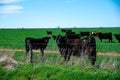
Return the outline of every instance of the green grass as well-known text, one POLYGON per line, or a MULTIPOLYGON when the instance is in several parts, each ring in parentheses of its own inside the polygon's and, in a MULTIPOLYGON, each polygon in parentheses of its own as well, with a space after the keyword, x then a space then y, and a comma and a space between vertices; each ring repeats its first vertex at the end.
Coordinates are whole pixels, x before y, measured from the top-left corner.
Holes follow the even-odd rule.
MULTIPOLYGON (((59 28, 52 28, 50 29, 51 28, 47 29, 0 29, 0 47, 3 48, 22 48, 22 50, 25 46, 25 42, 24 41, 26 37, 30 37, 39 38, 45 36, 49 36, 46 33, 47 30, 52 31, 53 33, 53 35, 59 35, 57 34, 65 35, 65 33, 61 32, 61 29, 59 28)), ((108 42, 108 40, 103 40, 102 44, 99 39, 97 38, 99 37, 94 37, 96 38, 97 46, 97 51, 110 52, 120 52, 120 49, 118 41, 116 40, 114 36, 113 37, 113 42, 111 43, 108 42)), ((94 31, 108 32, 112 32, 114 34, 116 33, 120 33, 119 30, 120 32, 120 28, 71 28, 72 30, 73 31, 77 33, 80 33, 80 31, 91 31, 89 32, 94 31)), ((55 50, 58 49, 56 44, 54 40, 51 38, 48 44, 47 49, 55 50)))
MULTIPOLYGON (((75 57, 72 56, 70 61, 67 63, 64 62, 63 57, 62 58, 59 54, 45 53, 45 56, 42 58, 41 58, 39 53, 38 52, 34 52, 33 57, 34 63, 27 63, 25 62, 27 57, 25 56, 25 52, 15 52, 13 56, 14 59, 18 61, 24 63, 19 65, 14 69, 12 70, 7 70, 0 66, 0 80, 28 80, 30 78, 32 80, 119 80, 120 76, 120 57, 110 56, 97 56, 96 66, 91 66, 89 61, 88 61, 87 57, 82 58, 86 61, 85 64, 87 65, 83 65, 82 62, 81 58, 75 57), (115 65, 117 66, 113 66, 113 64, 115 65), (111 61, 112 59, 112 63, 111 61)), ((2 52, 5 53, 7 52, 2 52)))
POLYGON ((65 65, 67 66, 57 65, 53 65, 39 64, 35 65, 31 64, 24 64, 26 65, 21 65, 16 68, 15 70, 11 71, 7 71, 7 72, 4 76, 6 77, 3 77, 7 80, 28 80, 26 79, 31 78, 31 80, 59 80, 57 79, 62 80, 89 80, 87 79, 92 80, 117 80, 120 78, 119 74, 120 76, 119 72, 115 71, 117 72, 111 72, 107 70, 103 71, 98 70, 91 66, 87 67, 83 67, 85 68, 78 66, 69 66, 65 65))
POLYGON ((0 72, 1 70, 0 75, 2 75, 0 78, 2 80, 28 80, 29 77, 32 80, 119 80, 120 78, 120 70, 116 71, 104 70, 103 71, 96 68, 92 66, 84 66, 86 67, 78 66, 62 65, 56 64, 52 65, 50 64, 46 64, 40 63, 42 64, 26 64, 17 66, 14 70, 10 70, 8 71, 0 67, 0 72))

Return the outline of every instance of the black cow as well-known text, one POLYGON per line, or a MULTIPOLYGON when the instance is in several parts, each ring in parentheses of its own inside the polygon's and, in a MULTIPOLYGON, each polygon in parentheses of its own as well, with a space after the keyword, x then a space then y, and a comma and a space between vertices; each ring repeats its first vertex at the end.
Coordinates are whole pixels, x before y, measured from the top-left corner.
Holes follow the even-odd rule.
POLYGON ((80 39, 81 37, 81 35, 79 34, 66 34, 66 38, 73 39, 80 39))
POLYGON ((114 34, 115 38, 119 41, 120 44, 120 34, 114 34))
POLYGON ((34 38, 29 38, 29 37, 25 39, 25 45, 26 51, 26 55, 29 55, 30 62, 32 62, 32 55, 33 57, 32 49, 36 49, 34 50, 40 49, 40 50, 42 54, 43 57, 44 55, 44 50, 47 46, 47 44, 49 41, 50 37, 36 38, 38 39, 34 38))
POLYGON ((70 38, 70 39, 65 36, 64 37, 62 36, 57 36, 55 39, 57 44, 59 48, 60 53, 63 57, 64 56, 65 61, 69 61, 70 59, 70 57, 71 55, 76 56, 82 56, 87 54, 88 55, 90 60, 93 66, 95 64, 96 58, 96 43, 95 38, 91 36, 86 38, 87 39, 76 39, 72 38, 74 39, 70 38))
POLYGON ((96 42, 94 37, 90 36, 89 37, 82 39, 67 39, 68 52, 67 59, 68 60, 69 60, 71 55, 76 56, 81 56, 88 55, 90 60, 93 66, 95 64, 96 58, 96 42))
POLYGON ((61 31, 66 33, 66 35, 69 34, 74 34, 76 33, 71 30, 67 30, 63 29, 61 31))
POLYGON ((83 36, 90 36, 90 32, 80 32, 80 35, 83 36))
POLYGON ((99 32, 98 37, 101 41, 102 43, 102 39, 109 39, 109 42, 112 42, 112 33, 110 32, 106 33, 100 33, 99 32))
POLYGON ((68 30, 63 29, 60 31, 65 32, 68 30))
POLYGON ((48 36, 49 35, 52 35, 52 31, 47 31, 48 36))
POLYGON ((76 33, 71 31, 73 30, 67 30, 66 32, 66 36, 68 34, 74 34, 76 33))
POLYGON ((59 36, 53 36, 53 38, 56 42, 59 49, 59 51, 62 57, 63 56, 64 56, 66 52, 67 47, 66 44, 65 36, 57 35, 59 36))

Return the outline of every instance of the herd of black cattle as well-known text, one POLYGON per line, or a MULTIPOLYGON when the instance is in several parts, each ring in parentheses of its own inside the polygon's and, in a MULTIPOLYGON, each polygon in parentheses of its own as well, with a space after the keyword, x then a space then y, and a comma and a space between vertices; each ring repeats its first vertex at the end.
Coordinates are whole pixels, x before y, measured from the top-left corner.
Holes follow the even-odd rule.
MULTIPOLYGON (((52 37, 55 41, 59 49, 60 55, 63 56, 65 61, 69 61, 70 59, 70 57, 71 55, 81 57, 85 55, 89 55, 88 56, 92 65, 95 65, 96 59, 96 41, 94 37, 97 36, 98 36, 98 37, 101 41, 102 43, 102 39, 108 39, 110 43, 111 41, 112 43, 112 33, 110 32, 106 33, 98 32, 80 32, 80 34, 77 34, 71 30, 68 30, 62 29, 61 32, 65 32, 65 34, 63 37, 62 35, 52 36, 52 37), (87 37, 82 37, 85 36, 87 37)), ((37 50, 35 49, 40 49, 40 52, 43 54, 40 56, 44 56, 44 49, 46 48, 49 41, 50 38, 51 40, 51 37, 35 38, 33 38, 27 37, 25 40, 26 55, 29 55, 29 58, 30 62, 33 62, 32 57, 33 59, 33 55, 32 51, 33 49, 37 50)), ((114 34, 115 38, 119 41, 120 44, 120 34, 114 34)), ((52 32, 51 31, 47 31, 48 36, 49 35, 52 35, 52 32)))

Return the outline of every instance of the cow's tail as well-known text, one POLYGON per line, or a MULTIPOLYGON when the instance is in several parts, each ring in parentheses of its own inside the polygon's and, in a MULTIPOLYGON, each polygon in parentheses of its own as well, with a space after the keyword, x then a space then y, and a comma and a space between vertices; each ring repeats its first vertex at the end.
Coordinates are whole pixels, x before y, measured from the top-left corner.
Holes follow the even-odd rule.
POLYGON ((112 33, 110 33, 110 39, 112 43, 112 33))

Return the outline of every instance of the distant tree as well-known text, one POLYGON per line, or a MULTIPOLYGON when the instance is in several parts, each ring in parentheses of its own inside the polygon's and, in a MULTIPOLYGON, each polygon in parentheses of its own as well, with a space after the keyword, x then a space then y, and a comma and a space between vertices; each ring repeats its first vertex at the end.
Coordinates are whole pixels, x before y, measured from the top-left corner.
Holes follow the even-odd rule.
POLYGON ((60 28, 60 26, 57 26, 57 28, 60 28))

